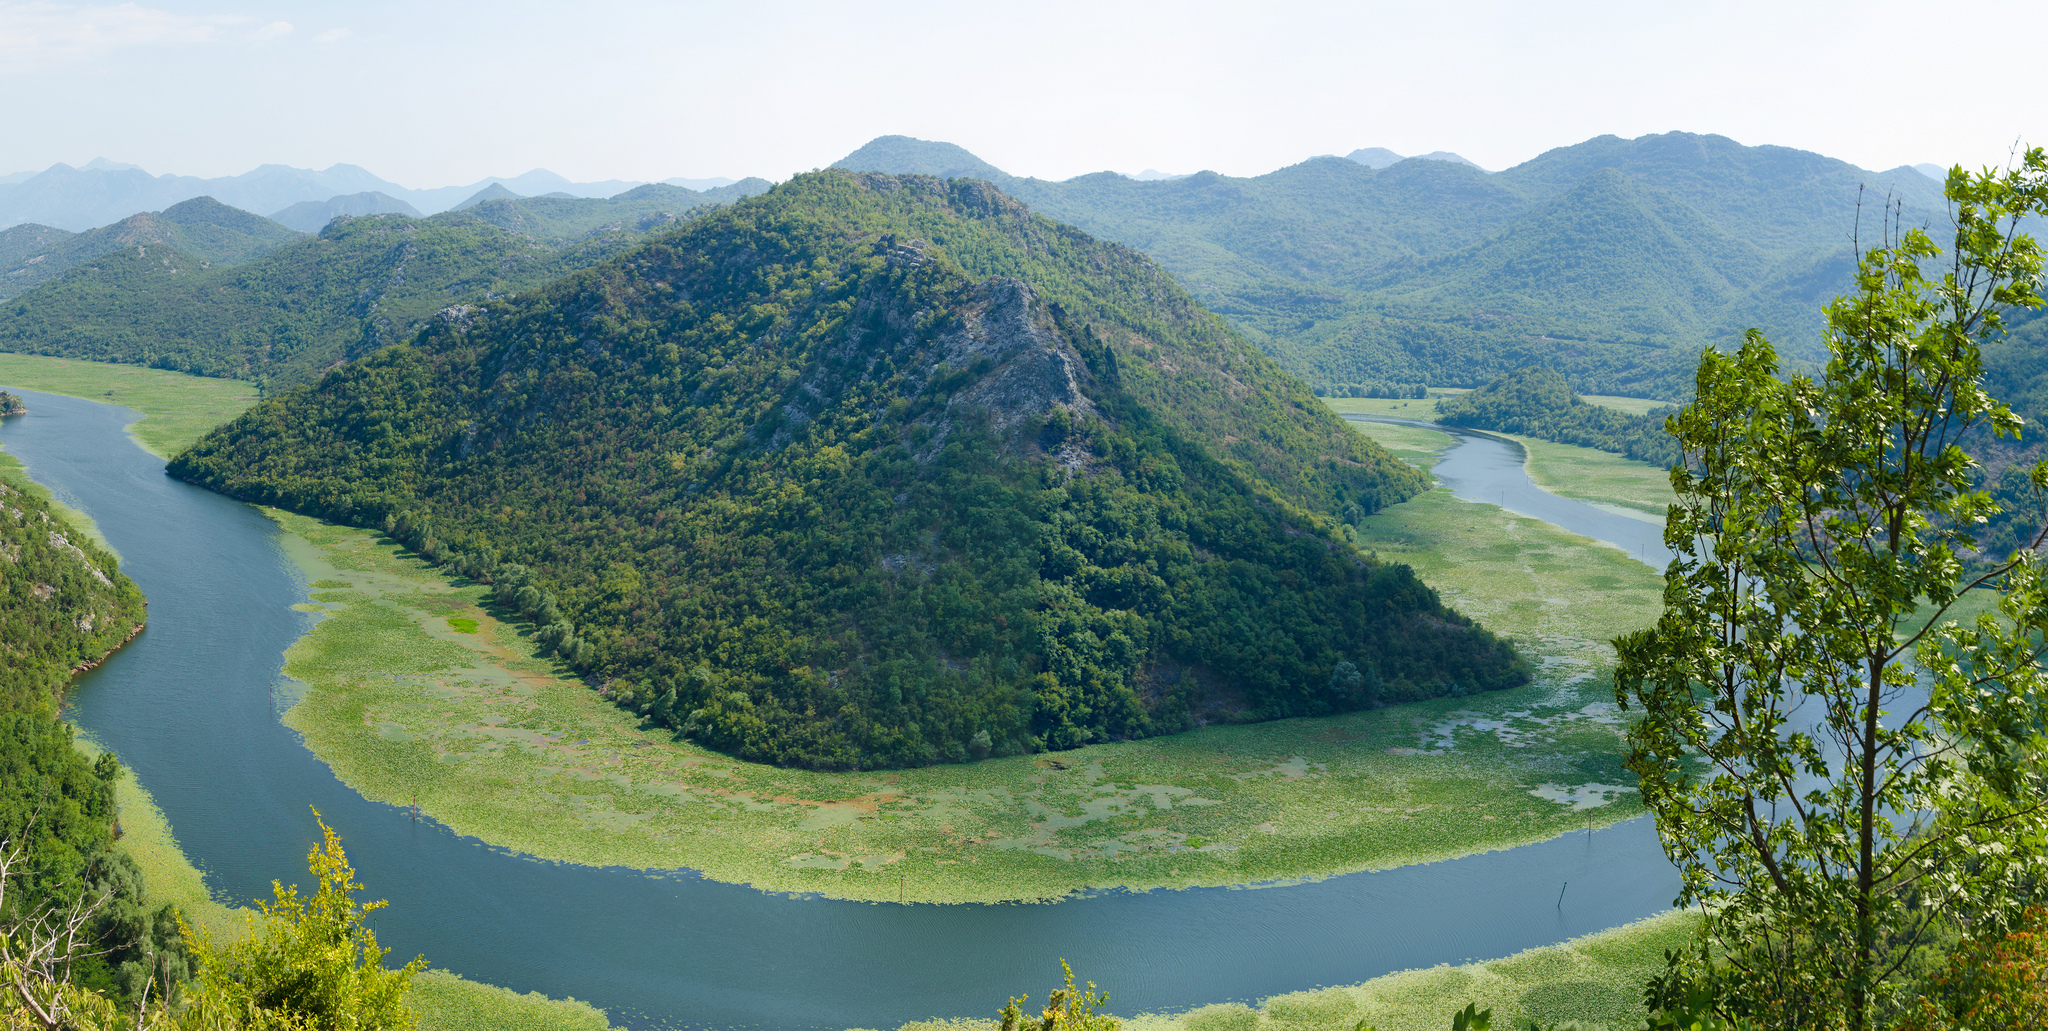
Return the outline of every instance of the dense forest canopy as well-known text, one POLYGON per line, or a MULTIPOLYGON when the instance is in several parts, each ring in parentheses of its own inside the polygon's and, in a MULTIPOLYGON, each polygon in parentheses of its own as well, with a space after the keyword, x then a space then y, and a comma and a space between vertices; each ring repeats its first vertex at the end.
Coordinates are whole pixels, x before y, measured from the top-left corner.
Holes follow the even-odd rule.
POLYGON ((649 719, 746 758, 833 768, 920 764, 1180 730, 1203 722, 1319 713, 1524 683, 1528 669, 1509 646, 1445 607, 1406 567, 1375 561, 1349 547, 1344 525, 1425 488, 1423 475, 1354 433, 1142 255, 1041 218, 983 182, 817 172, 695 221, 595 268, 514 300, 446 309, 413 344, 383 349, 253 409, 176 459, 173 474, 249 499, 387 530, 429 558, 494 583, 500 602, 536 621, 539 640, 649 719))
POLYGON ((1679 459, 1676 441, 1665 431, 1665 420, 1675 408, 1660 409, 1640 416, 1588 403, 1572 392, 1564 376, 1551 368, 1533 367, 1505 375, 1484 387, 1437 402, 1438 423, 1517 434, 1616 453, 1668 468, 1679 459))
POLYGON ((74 747, 71 728, 58 718, 58 697, 78 667, 97 662, 139 630, 145 614, 142 593, 118 569, 113 557, 55 513, 40 493, 19 483, 0 479, 0 847, 24 850, 0 913, 0 929, 42 902, 69 902, 89 891, 110 896, 103 914, 85 929, 94 955, 83 958, 71 975, 80 983, 131 999, 139 988, 147 949, 166 949, 183 956, 174 912, 143 907, 140 876, 127 858, 112 851, 116 816, 113 787, 122 770, 111 754, 89 759, 74 747))

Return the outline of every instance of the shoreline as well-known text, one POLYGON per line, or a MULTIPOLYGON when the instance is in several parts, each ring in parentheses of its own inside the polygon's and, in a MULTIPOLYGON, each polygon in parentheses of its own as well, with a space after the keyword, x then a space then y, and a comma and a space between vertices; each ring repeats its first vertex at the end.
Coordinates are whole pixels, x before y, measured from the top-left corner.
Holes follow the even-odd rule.
POLYGON ((287 653, 286 675, 309 686, 283 718, 347 786, 370 799, 414 808, 457 833, 540 860, 691 873, 768 892, 858 901, 941 904, 1052 901, 1099 891, 1272 886, 1443 861, 1534 844, 1641 815, 1632 794, 1573 795, 1578 786, 1612 784, 1620 775, 1598 757, 1615 752, 1619 725, 1596 675, 1549 675, 1528 688, 1336 716, 1210 728, 1169 736, 963 765, 833 774, 746 764, 647 727, 535 653, 527 630, 495 618, 480 586, 443 576, 380 535, 265 508, 285 531, 284 550, 309 585, 304 610, 322 615, 287 653), (448 620, 475 621, 476 634, 453 631, 448 620), (404 675, 364 675, 380 666, 404 675))

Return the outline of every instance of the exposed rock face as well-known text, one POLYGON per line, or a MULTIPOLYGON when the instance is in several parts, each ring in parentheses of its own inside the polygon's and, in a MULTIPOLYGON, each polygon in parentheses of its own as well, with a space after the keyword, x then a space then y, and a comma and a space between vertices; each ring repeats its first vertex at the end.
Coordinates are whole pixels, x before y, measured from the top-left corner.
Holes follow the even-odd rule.
POLYGON ((976 383, 954 395, 947 408, 975 407, 988 411, 991 429, 1001 432, 1062 407, 1076 415, 1097 413, 1094 405, 1082 393, 1080 379, 1089 375, 1084 361, 1053 325, 1034 291, 1021 280, 998 276, 977 286, 982 303, 966 312, 966 329, 942 341, 940 358, 954 368, 975 368, 986 362, 989 370, 976 383))

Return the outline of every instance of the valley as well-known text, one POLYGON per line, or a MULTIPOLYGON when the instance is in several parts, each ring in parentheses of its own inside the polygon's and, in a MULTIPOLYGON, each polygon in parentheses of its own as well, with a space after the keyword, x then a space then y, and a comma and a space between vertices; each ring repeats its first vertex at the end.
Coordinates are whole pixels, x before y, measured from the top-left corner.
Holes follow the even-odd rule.
MULTIPOLYGON (((1627 794, 1573 792, 1618 779, 1593 759, 1612 751, 1614 725, 1595 711, 1605 696, 1594 643, 1614 617, 1588 611, 1565 619, 1538 685, 1517 691, 1322 719, 1232 727, 1056 754, 1063 771, 1035 757, 876 776, 813 774, 742 764, 642 728, 545 659, 483 599, 377 535, 273 512, 310 594, 302 607, 321 609, 286 656, 287 672, 305 682, 272 701, 353 787, 451 826, 528 853, 584 863, 668 868, 705 855, 707 872, 779 891, 891 901, 889 889, 926 898, 1044 897, 1033 885, 1160 887, 1308 879, 1501 847, 1610 824, 1637 811, 1627 794), (1061 858, 983 845, 980 876, 945 878, 944 853, 928 852, 919 878, 907 874, 917 847, 960 843, 975 791, 1009 795, 982 819, 1022 806, 1079 829, 1044 836, 1061 858), (821 828, 792 836, 804 821, 839 807, 848 812, 835 853, 885 862, 803 868, 704 845, 710 833, 753 844, 800 835, 815 847, 821 828), (1143 856, 1089 858, 1134 813, 1169 838, 1179 834, 1176 873, 1143 856), (634 837, 635 795, 689 810, 697 840, 686 844, 634 837), (1386 806, 1390 794, 1403 803, 1368 836, 1322 831, 1332 807, 1386 806), (1232 834, 1282 839, 1310 858, 1192 862, 1232 852, 1232 834), (430 753, 452 743, 465 760, 446 764, 430 753), (1158 805, 1214 794, 1222 806, 1158 805), (998 860, 1019 854, 1040 862, 1003 870, 998 860), (935 835, 940 819, 963 824, 935 835)), ((1507 519, 1524 544, 1455 590, 1459 605, 1483 604, 1486 583, 1558 597, 1574 590, 1568 567, 1602 561, 1613 575, 1655 581, 1641 565, 1498 510, 1443 498, 1428 517, 1403 520, 1381 546, 1444 552, 1443 566, 1476 558, 1469 542, 1507 519)), ((44 387, 60 381, 90 398, 136 370, 23 358, 44 387)), ((487 990, 429 978, 420 1004, 487 990)), ((1382 515, 1436 501, 1440 490, 1382 515)), ((1376 1008, 1399 993, 1375 986, 1376 1008)), ((1559 968, 1584 975, 1583 960, 1559 968)))
MULTIPOLYGON (((1861 424, 1808 403, 1854 363, 1921 360, 1877 345, 1845 358, 1854 311, 1815 303, 1851 281, 1838 230, 1871 172, 1814 154, 1674 133, 1588 140, 1492 174, 1461 160, 1320 157, 1265 175, 1014 177, 954 145, 889 136, 787 181, 518 197, 499 182, 431 217, 381 191, 300 203, 267 220, 202 197, 77 233, 24 225, 0 232, 0 493, 0 588, 11 727, 1 829, 33 826, 33 797, 65 799, 37 854, 40 898, 107 888, 123 915, 77 981, 132 1006, 148 970, 220 969, 183 926, 231 941, 254 927, 241 905, 343 835, 375 897, 389 964, 427 955, 408 1004, 425 1031, 491 1026, 987 1030, 991 985, 1040 986, 1052 958, 1112 986, 1129 1031, 1422 1031, 1460 1004, 1495 1006, 1497 1021, 1632 1026, 1670 948, 1710 965, 1746 949, 1708 899, 1674 797, 1728 786, 1685 765, 1702 719, 1698 689, 1757 692, 1691 662, 1722 610, 1666 608, 1723 588, 1716 564, 1673 561, 1709 537, 1727 554, 1783 527, 1764 511, 1749 537, 1680 507, 1667 466, 1755 443, 1850 439, 1861 424), (1734 364, 1712 349, 1756 324, 1782 344, 1751 335, 1734 364)), ((1878 621, 1864 735, 1881 738, 1879 700, 2002 741, 1955 776, 2012 763, 1984 800, 2029 777, 2038 740, 1980 713, 2028 703, 1940 664, 2003 634, 2015 683, 2039 673, 2027 593, 1950 589, 2019 550, 2038 495, 2044 318, 1941 332, 1972 434, 1946 440, 1927 504, 1894 512, 1890 543, 1853 554, 1881 565, 1925 533, 1924 584, 1865 612, 1856 589, 1791 599, 1813 623, 1878 621), (1913 637, 1930 598, 1969 623, 1913 637), (1974 393, 1979 372, 2017 400, 2010 414, 1974 393)), ((1822 490, 1772 455, 1724 485, 1731 505, 1822 490)), ((1931 219, 1946 202, 1920 170, 1888 171, 1894 219, 1931 219)), ((1818 576, 1795 546, 1763 575, 1818 576)))

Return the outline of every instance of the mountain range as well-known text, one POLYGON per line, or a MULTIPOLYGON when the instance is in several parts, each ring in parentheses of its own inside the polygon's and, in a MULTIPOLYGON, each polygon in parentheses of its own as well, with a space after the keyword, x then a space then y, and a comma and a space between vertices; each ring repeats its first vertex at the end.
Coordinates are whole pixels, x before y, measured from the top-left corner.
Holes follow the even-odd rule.
POLYGON ((34 225, 0 231, 0 299, 0 349, 147 365, 283 385, 304 381, 342 360, 409 337, 431 313, 453 304, 476 302, 531 288, 595 263, 698 210, 762 192, 770 185, 759 179, 701 192, 660 184, 644 185, 611 198, 497 198, 423 219, 399 214, 342 215, 311 236, 203 197, 78 235, 34 225))
POLYGON ((1794 358, 1816 356, 1820 337, 1819 302, 1847 286, 1858 218, 1869 235, 1888 197, 1909 223, 1937 225, 1946 219, 1940 184, 1913 167, 1874 172, 1817 154, 1783 147, 1748 147, 1721 136, 1672 133, 1628 139, 1605 135, 1490 174, 1449 154, 1405 159, 1383 149, 1315 159, 1252 178, 1207 173, 1149 182, 1105 172, 1056 182, 1009 175, 953 144, 883 136, 834 163, 848 169, 986 179, 1041 213, 1154 256, 1208 306, 1229 317, 1285 366, 1317 385, 1378 381, 1474 386, 1530 364, 1553 364, 1585 392, 1679 396, 1697 350, 1762 327, 1794 358))
MULTIPOLYGON (((407 344, 379 349, 266 401, 176 458, 169 472, 228 494, 386 531, 429 560, 494 585, 498 603, 532 621, 540 642, 642 717, 745 759, 831 768, 919 765, 1172 732, 1211 722, 1321 713, 1523 684, 1529 669, 1510 647, 1448 608, 1407 569, 1357 552, 1345 525, 1426 488, 1425 476, 1346 427, 1294 379, 1195 302, 1147 256, 1037 216, 987 182, 831 171, 810 173, 687 222, 589 269, 514 298, 443 309, 407 344)), ((336 223, 322 237, 360 225, 419 224, 389 216, 336 223)))
MULTIPOLYGON (((358 166, 340 163, 320 171, 269 164, 236 176, 209 178, 150 174, 136 166, 97 159, 81 168, 58 163, 42 171, 0 176, 0 228, 31 222, 75 232, 106 226, 139 211, 155 211, 194 197, 206 196, 250 212, 280 214, 303 202, 325 204, 353 195, 376 193, 427 215, 447 210, 495 184, 522 198, 562 192, 573 197, 606 198, 646 184, 638 181, 574 182, 541 168, 513 177, 491 177, 472 184, 415 190, 387 181, 358 166)), ((700 192, 732 185, 735 179, 673 179, 664 183, 700 192)))

